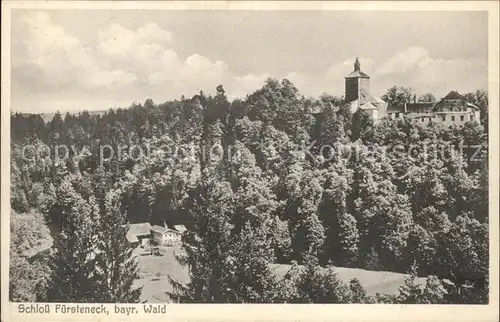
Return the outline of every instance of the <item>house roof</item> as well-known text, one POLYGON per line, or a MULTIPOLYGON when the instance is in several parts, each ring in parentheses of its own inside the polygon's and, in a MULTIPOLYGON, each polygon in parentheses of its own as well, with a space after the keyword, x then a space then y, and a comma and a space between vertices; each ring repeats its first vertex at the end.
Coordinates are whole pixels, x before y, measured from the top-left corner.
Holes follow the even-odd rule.
POLYGON ((363 72, 359 70, 355 70, 346 76, 344 77, 347 78, 369 78, 369 76, 363 72))
POLYGON ((443 99, 443 100, 448 99, 463 99, 463 96, 456 91, 450 91, 443 99))
POLYGON ((404 112, 404 106, 400 106, 396 104, 388 104, 386 110, 386 112, 404 112))
POLYGON ((130 224, 129 226, 129 230, 128 232, 135 235, 146 235, 150 233, 150 228, 151 228, 149 223, 138 223, 136 224, 130 224))
POLYGON ((163 233, 169 230, 168 229, 168 228, 163 227, 158 225, 155 225, 151 227, 151 231, 156 232, 163 233))
POLYGON ((155 300, 152 302, 164 303, 168 303, 172 302, 172 300, 168 294, 168 293, 163 291, 152 295, 153 300, 155 300))
POLYGON ((130 243, 131 242, 136 242, 138 241, 137 236, 145 235, 149 235, 150 234, 150 230, 151 228, 149 223, 138 223, 134 224, 129 224, 129 229, 126 236, 130 243))
POLYGON ((471 103, 467 102, 466 101, 466 105, 473 108, 478 109, 479 109, 479 107, 471 103))
POLYGON ((21 255, 29 258, 34 256, 41 255, 41 257, 44 257, 44 253, 45 254, 49 253, 51 248, 53 244, 53 240, 51 236, 50 235, 45 238, 40 240, 38 244, 32 248, 29 249, 22 252, 21 255))
POLYGON ((477 110, 480 108, 475 105, 469 102, 461 95, 457 92, 456 91, 452 91, 448 94, 442 99, 439 102, 434 105, 434 109, 435 111, 439 110, 439 107, 448 104, 453 104, 452 107, 459 107, 463 108, 466 107, 470 107, 475 109, 477 110), (459 100, 459 102, 447 102, 447 100, 459 100))
POLYGON ((431 102, 414 102, 410 103, 407 103, 402 106, 401 105, 393 104, 388 104, 386 111, 387 112, 397 112, 418 113, 427 113, 433 110, 433 109, 436 104, 437 103, 431 102))
POLYGON ((182 233, 186 231, 186 227, 183 225, 174 225, 175 230, 176 230, 182 233))
POLYGON ((377 107, 369 102, 366 103, 361 105, 359 108, 363 110, 370 110, 377 109, 377 107))
POLYGON ((165 234, 163 233, 171 232, 176 233, 180 233, 179 231, 171 229, 157 225, 155 225, 151 227, 151 231, 158 233, 165 234))
MULTIPOLYGON (((373 109, 384 107, 387 103, 380 98, 374 96, 368 95, 369 96, 364 96, 361 98, 361 102, 362 102, 361 106, 363 106, 367 104, 371 104, 373 107, 373 109)), ((360 100, 358 99, 355 100, 348 103, 352 105, 352 106, 356 106, 359 104, 360 100)))
POLYGON ((374 96, 370 96, 371 102, 381 103, 384 104, 386 103, 382 98, 374 96))
POLYGON ((434 102, 416 102, 414 103, 407 103, 405 107, 406 112, 413 113, 426 113, 432 110, 435 104, 434 102))

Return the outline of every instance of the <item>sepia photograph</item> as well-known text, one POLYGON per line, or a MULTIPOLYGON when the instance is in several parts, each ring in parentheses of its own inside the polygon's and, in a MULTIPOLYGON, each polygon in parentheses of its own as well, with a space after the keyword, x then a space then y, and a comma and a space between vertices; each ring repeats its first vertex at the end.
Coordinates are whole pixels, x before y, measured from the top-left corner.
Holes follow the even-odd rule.
POLYGON ((168 314, 168 305, 189 303, 250 304, 405 304, 491 305, 491 269, 491 244, 497 252, 498 235, 491 239, 491 213, 492 179, 498 184, 497 164, 491 165, 492 144, 498 145, 498 108, 498 69, 492 79, 488 10, 321 10, 254 10, 204 9, 200 5, 193 10, 121 8, 9 8, 9 106, 2 105, 2 124, 11 124, 8 133, 2 125, 2 140, 11 146, 2 151, 2 169, 9 161, 2 192, 2 249, 2 282, 8 281, 8 301, 16 304, 17 313, 89 313, 91 308, 72 304, 114 304, 91 309, 94 314, 168 314))

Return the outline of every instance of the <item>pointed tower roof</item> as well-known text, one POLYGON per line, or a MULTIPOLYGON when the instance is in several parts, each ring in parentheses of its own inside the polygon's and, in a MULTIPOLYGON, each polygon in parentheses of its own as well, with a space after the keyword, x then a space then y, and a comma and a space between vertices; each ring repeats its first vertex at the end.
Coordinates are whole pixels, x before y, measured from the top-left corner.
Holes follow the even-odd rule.
POLYGON ((369 78, 369 76, 361 71, 360 64, 358 57, 356 57, 356 60, 354 64, 354 68, 353 72, 352 72, 345 77, 346 78, 369 78))

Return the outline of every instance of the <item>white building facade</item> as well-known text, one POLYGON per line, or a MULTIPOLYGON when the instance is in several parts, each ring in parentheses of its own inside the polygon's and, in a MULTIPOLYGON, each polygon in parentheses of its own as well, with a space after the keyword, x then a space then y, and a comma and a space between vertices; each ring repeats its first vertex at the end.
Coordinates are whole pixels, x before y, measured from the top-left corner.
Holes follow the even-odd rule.
POLYGON ((394 106, 377 97, 371 95, 370 90, 370 77, 361 70, 359 59, 356 58, 353 71, 345 77, 345 102, 350 105, 351 111, 354 113, 360 110, 366 114, 375 122, 385 119, 397 120, 408 117, 421 124, 437 123, 447 127, 454 126, 460 127, 467 122, 475 121, 480 123, 480 110, 477 106, 466 101, 466 99, 456 91, 452 91, 438 102, 407 102, 400 106, 394 106))

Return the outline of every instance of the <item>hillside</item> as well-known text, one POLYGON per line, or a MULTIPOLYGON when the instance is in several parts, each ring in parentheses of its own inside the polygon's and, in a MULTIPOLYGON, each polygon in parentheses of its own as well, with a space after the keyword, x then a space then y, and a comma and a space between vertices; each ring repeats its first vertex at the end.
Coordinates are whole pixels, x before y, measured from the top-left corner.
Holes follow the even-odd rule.
MULTIPOLYGON (((365 289, 368 295, 375 295, 376 293, 383 294, 397 294, 399 287, 403 285, 405 281, 406 274, 383 271, 374 271, 355 268, 335 267, 334 270, 340 280, 348 284, 351 279, 356 278, 365 289)), ((286 274, 291 267, 291 265, 285 264, 272 264, 271 266, 274 272, 277 276, 282 277, 286 274)), ((426 278, 420 277, 416 280, 418 284, 424 285, 426 281, 426 278)))

